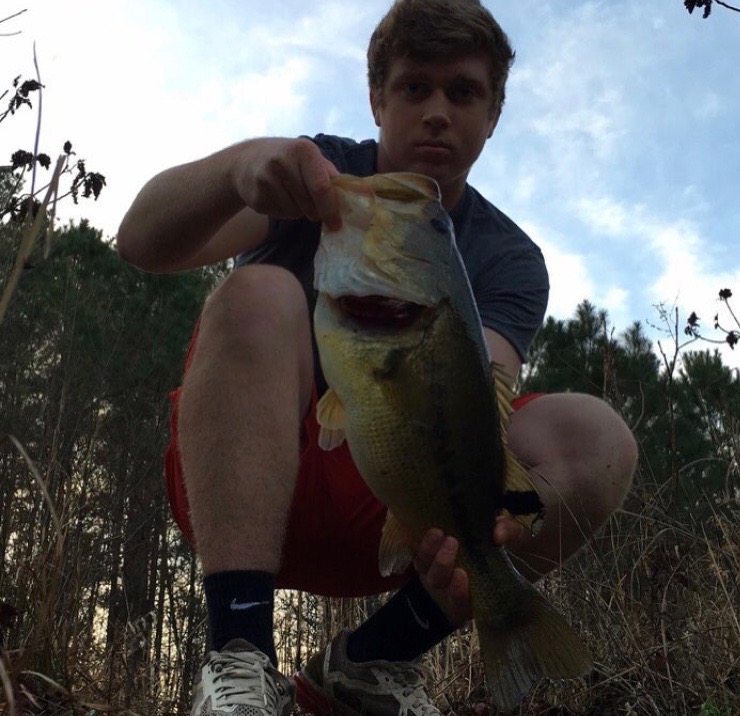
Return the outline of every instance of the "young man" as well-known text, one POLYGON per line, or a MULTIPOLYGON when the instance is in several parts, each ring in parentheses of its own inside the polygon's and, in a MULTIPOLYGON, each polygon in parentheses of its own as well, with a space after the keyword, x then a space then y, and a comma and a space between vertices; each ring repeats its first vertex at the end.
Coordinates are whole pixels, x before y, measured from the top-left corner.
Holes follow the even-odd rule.
MULTIPOLYGON (((277 671, 272 632, 273 589, 281 586, 332 595, 369 594, 400 587, 396 595, 353 634, 341 633, 297 675, 299 703, 312 710, 350 714, 437 714, 413 661, 471 617, 467 577, 455 564, 457 541, 432 529, 420 545, 411 575, 385 579, 378 574, 377 551, 385 510, 366 489, 345 447, 324 454, 317 446, 316 401, 325 388, 311 335, 312 263, 322 222, 334 231, 340 227, 338 200, 329 180, 341 171, 365 176, 376 172, 411 171, 429 175, 438 182, 470 277, 492 356, 514 380, 545 312, 549 283, 540 251, 519 228, 466 183, 467 174, 497 125, 513 54, 505 34, 478 0, 398 0, 374 32, 368 51, 370 101, 380 140, 359 143, 322 135, 312 139, 261 138, 241 143, 198 161, 165 170, 145 185, 121 223, 117 245, 124 260, 149 271, 178 271, 238 256, 237 267, 207 301, 191 348, 182 389, 173 396, 173 440, 167 455, 168 488, 176 519, 196 547, 202 563, 213 647, 197 677, 193 715, 240 713, 286 716, 292 707, 295 685, 277 671)), ((526 576, 535 580, 575 552, 621 502, 635 468, 636 448, 629 430, 607 405, 589 396, 571 394, 521 398, 509 425, 508 444, 531 471, 549 514, 538 536, 525 535, 512 520, 492 520, 492 539, 509 547, 526 576)))

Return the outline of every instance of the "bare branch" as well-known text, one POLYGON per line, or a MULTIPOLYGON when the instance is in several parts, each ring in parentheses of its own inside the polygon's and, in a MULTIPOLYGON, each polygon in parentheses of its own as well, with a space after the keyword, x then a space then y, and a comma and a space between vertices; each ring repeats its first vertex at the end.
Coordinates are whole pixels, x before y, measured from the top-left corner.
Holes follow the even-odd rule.
POLYGON ((0 19, 0 24, 20 15, 28 11, 26 10, 28 9, 24 9, 2 19, 0 19))
POLYGON ((16 258, 16 262, 9 279, 0 298, 0 322, 1 324, 9 306, 11 298, 20 278, 24 264, 42 230, 47 215, 46 211, 53 195, 58 192, 58 181, 67 160, 67 155, 61 155, 58 160, 53 175, 52 181, 33 222, 24 232, 16 258))
MULTIPOLYGON (((1 24, 22 14, 28 10, 24 9, 15 13, 0 20, 0 24, 1 24)), ((13 36, 21 34, 21 31, 17 31, 13 32, 5 33, 0 33, 0 37, 6 37, 13 36)))
POLYGON ((740 12, 740 8, 732 6, 727 3, 722 1, 723 0, 713 0, 718 4, 728 9, 736 12, 740 12))
MULTIPOLYGON (((1 24, 9 20, 19 16, 27 11, 27 9, 23 9, 15 13, 0 20, 0 24, 1 24)), ((17 31, 13 32, 5 33, 0 33, 0 36, 5 37, 13 36, 21 34, 22 31, 17 31)))
MULTIPOLYGON (((36 130, 34 145, 34 156, 38 156, 39 150, 40 130, 41 128, 43 92, 36 50, 36 44, 34 41, 33 50, 34 65, 36 70, 37 81, 39 85, 38 92, 38 112, 36 130)), ((31 188, 31 196, 33 196, 35 187, 36 179, 37 162, 33 162, 31 188)), ((29 218, 33 214, 29 211, 29 218)))

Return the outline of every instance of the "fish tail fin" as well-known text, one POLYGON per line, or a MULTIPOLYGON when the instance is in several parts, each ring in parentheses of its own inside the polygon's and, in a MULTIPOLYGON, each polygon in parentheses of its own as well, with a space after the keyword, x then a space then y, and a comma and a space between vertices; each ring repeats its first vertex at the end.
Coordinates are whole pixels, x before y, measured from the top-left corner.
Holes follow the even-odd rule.
POLYGON ((531 689, 535 681, 541 677, 556 678, 576 678, 584 675, 592 668, 592 657, 582 639, 535 588, 531 587, 534 593, 529 611, 518 623, 510 628, 504 628, 476 619, 481 651, 489 690, 497 707, 505 712, 514 709, 531 689))

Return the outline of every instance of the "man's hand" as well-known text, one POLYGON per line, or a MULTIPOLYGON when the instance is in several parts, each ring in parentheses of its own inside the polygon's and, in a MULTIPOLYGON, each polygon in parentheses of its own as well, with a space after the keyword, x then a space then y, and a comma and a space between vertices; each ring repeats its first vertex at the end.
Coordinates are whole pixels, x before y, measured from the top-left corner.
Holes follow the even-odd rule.
MULTIPOLYGON (((414 565, 420 577, 422 584, 452 624, 460 627, 472 618, 472 607, 467 573, 461 568, 455 566, 458 550, 458 543, 455 538, 444 534, 441 529, 433 528, 426 533, 414 558, 414 565)), ((520 538, 524 533, 524 527, 508 516, 499 516, 495 524, 493 538, 497 545, 504 546, 520 538)))
POLYGON ((278 218, 291 219, 305 216, 314 221, 322 221, 332 232, 341 229, 339 193, 331 184, 331 178, 338 174, 336 167, 322 155, 317 146, 307 139, 263 138, 245 143, 245 161, 237 163, 233 174, 237 189, 247 206, 260 213, 278 218))

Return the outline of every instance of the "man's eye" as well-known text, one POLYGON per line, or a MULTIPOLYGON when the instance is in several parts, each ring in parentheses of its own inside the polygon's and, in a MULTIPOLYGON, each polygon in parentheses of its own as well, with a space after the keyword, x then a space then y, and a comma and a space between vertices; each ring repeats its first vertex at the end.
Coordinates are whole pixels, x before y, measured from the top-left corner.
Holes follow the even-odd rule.
POLYGON ((473 99, 476 95, 475 91, 472 87, 466 86, 460 86, 453 88, 451 95, 455 101, 469 101, 473 99))
POLYGON ((418 97, 423 95, 425 90, 423 83, 417 82, 409 82, 404 85, 404 94, 408 97, 418 97))

